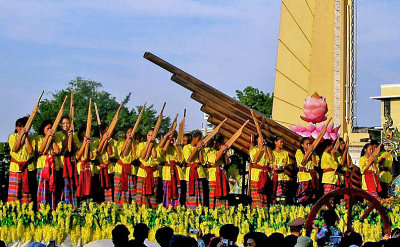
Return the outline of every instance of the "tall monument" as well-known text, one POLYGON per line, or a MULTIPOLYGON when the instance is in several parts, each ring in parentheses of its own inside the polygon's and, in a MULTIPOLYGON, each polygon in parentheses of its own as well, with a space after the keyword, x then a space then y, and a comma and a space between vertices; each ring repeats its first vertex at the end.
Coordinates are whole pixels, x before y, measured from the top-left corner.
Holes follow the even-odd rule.
POLYGON ((354 56, 354 1, 350 0, 282 0, 280 28, 277 58, 272 119, 285 126, 301 122, 302 108, 306 97, 316 92, 326 98, 328 106, 328 117, 332 117, 334 125, 342 125, 339 132, 349 134, 352 144, 359 143, 360 139, 368 137, 368 133, 354 133, 355 119, 354 107, 355 103, 354 56))

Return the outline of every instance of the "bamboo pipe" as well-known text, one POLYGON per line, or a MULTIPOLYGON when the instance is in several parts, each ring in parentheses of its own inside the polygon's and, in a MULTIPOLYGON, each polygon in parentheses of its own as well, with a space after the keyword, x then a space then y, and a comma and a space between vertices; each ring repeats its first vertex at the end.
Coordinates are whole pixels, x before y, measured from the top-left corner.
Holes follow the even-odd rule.
MULTIPOLYGON (((196 87, 207 91, 213 94, 218 95, 218 97, 226 101, 230 105, 232 105, 244 112, 249 111, 248 107, 226 95, 218 90, 210 86, 198 79, 178 68, 149 52, 144 52, 144 58, 145 58, 161 67, 174 74, 170 79, 180 84, 175 80, 171 78, 175 77, 179 76, 183 79, 188 81, 196 87)), ((272 126, 273 128, 278 129, 284 132, 288 132, 291 137, 299 142, 300 142, 301 138, 300 136, 281 125, 277 123, 270 119, 263 116, 259 113, 255 112, 256 117, 263 117, 268 125, 272 126)))
MULTIPOLYGON (((241 143, 241 140, 238 139, 233 145, 234 147, 239 149, 241 151, 247 154, 249 153, 249 146, 246 146, 241 143)), ((222 129, 219 130, 220 134, 221 134, 226 137, 226 136, 231 135, 231 134, 222 129)))

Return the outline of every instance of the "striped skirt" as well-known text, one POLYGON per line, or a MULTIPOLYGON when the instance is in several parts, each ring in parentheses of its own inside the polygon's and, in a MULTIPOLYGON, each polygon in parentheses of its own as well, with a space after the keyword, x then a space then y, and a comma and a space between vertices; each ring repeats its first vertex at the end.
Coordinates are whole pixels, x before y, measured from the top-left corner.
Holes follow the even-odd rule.
POLYGON ((250 181, 250 193, 252 200, 252 206, 264 207, 268 206, 268 196, 259 192, 258 187, 258 181, 250 181))
POLYGON ((214 209, 215 207, 219 207, 223 206, 224 207, 228 207, 228 200, 227 202, 226 198, 220 197, 216 197, 216 182, 209 181, 208 183, 209 191, 209 208, 214 209))
POLYGON ((199 205, 205 206, 204 205, 204 179, 199 179, 197 180, 196 180, 194 185, 195 193, 194 195, 189 195, 189 184, 187 183, 186 199, 186 203, 185 204, 187 208, 194 209, 199 205))
POLYGON ((285 198, 287 197, 288 191, 288 182, 290 182, 285 180, 281 180, 277 182, 277 184, 276 197, 285 198))
POLYGON ((167 207, 170 205, 175 208, 176 207, 179 205, 181 196, 181 187, 178 187, 178 198, 176 199, 174 199, 169 195, 172 194, 172 188, 171 181, 166 181, 164 180, 162 181, 163 185, 163 204, 166 208, 167 207))
POLYGON ((68 179, 64 178, 64 189, 62 195, 62 199, 68 204, 72 204, 73 208, 76 209, 78 205, 77 203, 76 190, 73 185, 73 179, 68 179))
MULTIPOLYGON (((129 203, 136 198, 136 183, 137 179, 136 176, 130 175, 128 175, 128 179, 127 184, 128 188, 127 191, 122 191, 121 188, 121 174, 119 173, 115 173, 114 178, 114 200, 117 205, 120 205, 124 203, 129 203)), ((108 197, 110 197, 110 192, 106 192, 108 193, 108 197)), ((111 199, 112 197, 112 190, 111 192, 111 199)))
POLYGON ((38 190, 37 191, 37 206, 39 209, 41 203, 50 205, 52 209, 55 209, 58 203, 56 199, 56 193, 54 193, 50 192, 49 185, 49 181, 42 178, 42 168, 38 168, 37 171, 38 190))
POLYGON ((339 184, 323 184, 324 192, 324 194, 326 194, 330 192, 339 188, 339 184))
POLYGON ((160 178, 154 178, 154 183, 155 185, 153 189, 153 193, 150 195, 146 195, 145 180, 146 178, 141 177, 137 177, 137 187, 136 198, 136 202, 139 206, 144 205, 154 209, 156 208, 158 204, 157 199, 158 198, 159 186, 160 178))
POLYGON ((311 180, 307 180, 309 181, 298 182, 298 187, 296 195, 298 202, 302 204, 305 204, 311 200, 316 198, 316 194, 311 185, 311 180))
POLYGON ((24 203, 28 203, 32 202, 32 197, 30 193, 26 193, 22 192, 22 185, 24 182, 22 179, 22 174, 24 173, 10 172, 9 175, 8 199, 8 201, 18 201, 18 200, 24 203))

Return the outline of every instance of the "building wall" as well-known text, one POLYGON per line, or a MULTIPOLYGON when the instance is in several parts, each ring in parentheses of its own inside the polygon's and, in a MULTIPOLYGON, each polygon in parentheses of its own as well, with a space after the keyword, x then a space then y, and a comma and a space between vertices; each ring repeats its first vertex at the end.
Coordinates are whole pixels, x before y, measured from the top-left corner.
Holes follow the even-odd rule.
MULTIPOLYGON (((393 121, 393 127, 395 127, 400 128, 400 114, 398 114, 400 111, 400 98, 394 98, 390 99, 387 100, 390 100, 390 114, 393 121)), ((400 95, 400 84, 382 84, 381 87, 381 96, 396 96, 400 95)), ((384 101, 386 100, 381 100, 381 127, 386 121, 386 120, 384 116, 385 112, 384 111, 384 101)))

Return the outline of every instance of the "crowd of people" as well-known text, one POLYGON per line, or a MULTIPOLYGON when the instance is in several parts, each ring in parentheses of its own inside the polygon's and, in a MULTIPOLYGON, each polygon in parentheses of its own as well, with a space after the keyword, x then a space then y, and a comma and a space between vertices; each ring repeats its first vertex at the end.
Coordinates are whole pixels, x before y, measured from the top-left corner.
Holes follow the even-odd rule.
MULTIPOLYGON (((28 118, 24 117, 16 120, 15 131, 9 138, 11 160, 9 172, 9 186, 8 201, 19 200, 23 202, 45 203, 55 207, 60 200, 78 206, 80 201, 91 199, 99 203, 113 201, 119 205, 132 202, 154 208, 161 202, 165 207, 183 205, 192 208, 203 205, 213 208, 228 205, 229 186, 226 171, 229 164, 229 147, 222 136, 216 136, 205 144, 201 131, 195 131, 190 134, 185 134, 181 144, 176 143, 177 132, 173 130, 163 134, 158 142, 153 136, 157 134, 151 128, 143 138, 128 128, 124 138, 109 134, 105 125, 94 129, 94 133, 88 137, 84 126, 73 132, 69 117, 63 117, 56 129, 50 120, 43 121, 36 137, 27 134, 25 128, 28 118), (25 140, 18 138, 22 135, 27 135, 25 140)), ((246 169, 248 185, 247 191, 253 206, 267 206, 274 203, 293 203, 306 204, 314 202, 321 195, 341 187, 353 187, 353 180, 350 175, 354 165, 348 152, 348 145, 341 137, 335 142, 326 139, 318 146, 319 152, 312 152, 312 138, 304 137, 295 155, 294 170, 287 151, 283 149, 285 144, 282 137, 277 136, 272 143, 267 144, 263 136, 255 136, 249 146, 249 164, 246 169), (311 153, 308 159, 304 158, 307 151, 311 153)), ((385 196, 392 178, 390 170, 393 161, 392 156, 383 150, 376 158, 373 151, 379 147, 378 143, 372 142, 364 146, 359 165, 362 176, 362 189, 375 196, 385 196)))

